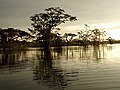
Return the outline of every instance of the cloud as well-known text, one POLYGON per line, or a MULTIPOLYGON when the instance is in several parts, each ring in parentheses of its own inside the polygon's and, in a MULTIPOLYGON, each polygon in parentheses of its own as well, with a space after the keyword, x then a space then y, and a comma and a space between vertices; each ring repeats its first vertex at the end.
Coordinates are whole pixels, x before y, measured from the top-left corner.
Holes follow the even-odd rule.
MULTIPOLYGON (((30 23, 29 17, 37 12, 37 13, 42 12, 44 12, 44 9, 50 7, 58 6, 62 8, 66 11, 66 13, 77 16, 78 20, 79 19, 77 23, 72 22, 75 24, 70 26, 66 24, 63 26, 67 28, 64 28, 69 31, 73 30, 75 28, 76 31, 80 29, 82 27, 79 25, 83 25, 86 23, 90 24, 91 27, 93 27, 92 24, 96 24, 97 26, 95 27, 98 27, 99 22, 100 23, 106 24, 104 23, 115 21, 119 21, 120 19, 120 14, 119 10, 120 6, 120 0, 0 0, 0 26, 6 27, 10 26, 17 27, 15 26, 22 27, 29 27, 30 23)), ((101 25, 101 24, 99 25, 100 27, 101 25)))

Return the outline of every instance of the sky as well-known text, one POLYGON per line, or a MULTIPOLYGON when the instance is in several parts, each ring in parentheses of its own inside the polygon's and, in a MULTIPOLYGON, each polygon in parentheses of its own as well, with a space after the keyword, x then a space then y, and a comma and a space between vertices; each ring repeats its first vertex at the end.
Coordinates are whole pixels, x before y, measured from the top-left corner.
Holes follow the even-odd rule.
POLYGON ((93 29, 98 28, 102 30, 106 30, 107 34, 112 37, 116 39, 120 38, 120 0, 0 0, 0 28, 16 28, 21 29, 27 31, 31 26, 31 22, 29 17, 37 13, 45 12, 44 11, 44 9, 51 7, 60 7, 65 10, 65 12, 72 15, 77 17, 78 20, 74 22, 68 22, 59 26, 61 29, 60 33, 69 32, 77 32, 81 30, 84 30, 85 28, 84 24, 88 24, 92 30, 93 29))

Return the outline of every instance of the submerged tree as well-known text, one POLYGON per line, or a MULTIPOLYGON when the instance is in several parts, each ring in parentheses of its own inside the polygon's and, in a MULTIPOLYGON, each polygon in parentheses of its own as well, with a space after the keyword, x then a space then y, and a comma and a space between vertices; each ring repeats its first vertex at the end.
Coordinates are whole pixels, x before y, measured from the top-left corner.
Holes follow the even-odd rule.
POLYGON ((104 30, 103 32, 98 29, 94 29, 93 31, 92 29, 92 40, 94 43, 95 44, 100 44, 98 43, 103 42, 105 35, 106 37, 106 32, 104 30))
POLYGON ((90 44, 91 34, 91 30, 82 31, 82 30, 78 32, 79 38, 79 43, 82 45, 86 45, 90 44))
POLYGON ((64 39, 65 37, 65 43, 66 41, 67 45, 70 43, 72 43, 74 37, 77 36, 76 34, 72 33, 65 33, 63 36, 64 39))
POLYGON ((30 18, 32 22, 33 29, 30 29, 29 27, 29 31, 30 31, 35 35, 37 36, 35 37, 41 37, 36 40, 40 41, 39 40, 43 41, 44 47, 46 50, 49 49, 51 34, 54 29, 58 27, 57 26, 61 24, 66 22, 67 21, 73 21, 77 20, 76 17, 70 15, 65 13, 65 11, 59 7, 52 7, 44 10, 46 11, 43 13, 36 14, 30 17, 30 18))
POLYGON ((50 38, 51 36, 51 45, 54 46, 61 46, 62 42, 62 38, 60 33, 56 32, 53 33, 52 32, 50 38))
MULTIPOLYGON (((94 29, 92 30, 88 30, 82 31, 82 30, 78 32, 79 37, 79 41, 81 45, 83 45, 96 44, 97 45, 103 42, 106 35, 106 32, 104 31, 99 30, 101 29, 94 29)), ((86 26, 87 28, 87 25, 86 26)))

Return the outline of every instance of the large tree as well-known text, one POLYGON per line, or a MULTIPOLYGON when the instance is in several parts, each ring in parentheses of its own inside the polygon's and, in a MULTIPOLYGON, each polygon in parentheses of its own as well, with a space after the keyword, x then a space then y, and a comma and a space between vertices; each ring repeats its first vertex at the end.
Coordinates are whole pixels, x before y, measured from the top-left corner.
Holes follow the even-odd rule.
POLYGON ((41 41, 43 42, 44 46, 45 49, 49 49, 50 40, 52 31, 55 29, 59 29, 56 27, 61 24, 66 22, 67 21, 73 21, 77 20, 76 17, 70 15, 65 13, 65 11, 59 7, 52 7, 44 10, 46 11, 43 13, 36 14, 30 17, 30 18, 32 22, 31 24, 33 28, 31 29, 29 28, 30 31, 36 36, 38 41, 42 40, 41 41))

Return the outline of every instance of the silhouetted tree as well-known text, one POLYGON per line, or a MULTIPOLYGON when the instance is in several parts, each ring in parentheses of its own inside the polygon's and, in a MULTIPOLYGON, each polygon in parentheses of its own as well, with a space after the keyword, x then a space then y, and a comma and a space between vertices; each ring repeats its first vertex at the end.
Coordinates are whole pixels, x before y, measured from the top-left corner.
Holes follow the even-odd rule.
POLYGON ((95 44, 100 44, 98 43, 102 42, 103 39, 105 35, 105 31, 103 31, 103 32, 98 29, 95 29, 91 31, 92 33, 92 40, 94 43, 95 44))
POLYGON ((31 36, 30 34, 24 31, 20 31, 22 30, 12 28, 4 29, 1 28, 0 31, 0 38, 1 44, 4 49, 8 47, 11 47, 11 45, 14 47, 16 47, 15 42, 23 41, 27 41, 31 36))
POLYGON ((70 38, 69 42, 70 41, 74 40, 73 39, 73 37, 78 36, 76 34, 72 33, 68 33, 68 35, 70 38))
POLYGON ((53 45, 56 46, 61 46, 62 42, 62 37, 59 35, 62 35, 57 32, 54 33, 51 33, 51 43, 53 47, 53 45))
POLYGON ((84 32, 83 31, 79 31, 78 33, 79 37, 79 40, 83 40, 83 34, 84 32))
POLYGON ((57 26, 61 24, 66 22, 67 21, 73 21, 77 20, 76 17, 74 17, 68 14, 66 14, 64 10, 59 7, 52 7, 44 10, 46 11, 43 13, 36 14, 30 17, 30 18, 32 22, 33 29, 30 29, 29 27, 29 31, 30 31, 35 35, 37 36, 35 37, 42 37, 39 39, 37 39, 38 41, 42 39, 43 43, 44 43, 44 47, 46 50, 49 49, 49 48, 51 33, 57 26))
POLYGON ((91 37, 91 30, 86 30, 88 31, 82 31, 78 32, 79 38, 79 42, 83 45, 88 45, 90 41, 91 37))
POLYGON ((65 41, 67 42, 67 45, 69 40, 68 39, 68 33, 65 33, 63 36, 64 39, 65 37, 65 41))
POLYGON ((107 39, 109 43, 110 44, 114 43, 115 40, 111 38, 113 37, 108 37, 108 39, 107 39))
POLYGON ((65 33, 63 36, 63 38, 65 38, 66 43, 67 41, 67 46, 71 41, 72 43, 73 37, 78 36, 76 34, 72 33, 65 33))
MULTIPOLYGON (((104 37, 106 36, 106 32, 105 31, 101 31, 98 29, 93 29, 95 30, 91 30, 79 31, 78 33, 79 37, 79 41, 81 44, 82 45, 87 45, 91 43, 89 42, 93 42, 93 44, 99 44, 99 43, 104 41, 104 37)), ((86 28, 87 27, 89 26, 85 24, 86 28)))

